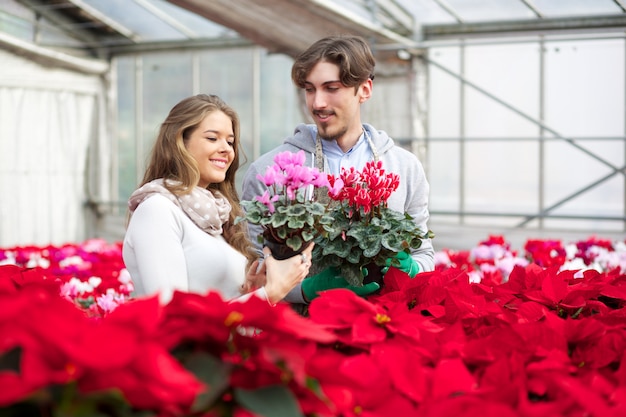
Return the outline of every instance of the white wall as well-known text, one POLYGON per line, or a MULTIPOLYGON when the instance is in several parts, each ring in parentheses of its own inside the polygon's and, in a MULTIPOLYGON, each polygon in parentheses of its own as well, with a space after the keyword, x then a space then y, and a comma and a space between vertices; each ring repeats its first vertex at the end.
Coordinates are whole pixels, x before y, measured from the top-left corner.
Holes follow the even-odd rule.
MULTIPOLYGON (((31 244, 42 245, 82 241, 85 237, 85 212, 84 205, 93 186, 86 187, 86 165, 90 146, 102 150, 106 145, 104 109, 105 85, 99 75, 81 73, 61 68, 48 61, 44 65, 5 49, 0 49, 0 147, 0 247, 8 247, 31 244)), ((106 170, 109 154, 102 151, 101 169, 106 170)), ((105 184, 94 193, 107 193, 105 184)))

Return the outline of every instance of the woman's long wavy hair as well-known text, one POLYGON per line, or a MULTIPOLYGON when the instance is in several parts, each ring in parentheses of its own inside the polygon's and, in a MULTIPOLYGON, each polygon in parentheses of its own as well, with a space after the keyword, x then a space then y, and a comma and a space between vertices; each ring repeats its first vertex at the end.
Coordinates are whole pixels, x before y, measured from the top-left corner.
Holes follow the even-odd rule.
POLYGON ((221 111, 231 119, 234 136, 234 158, 226 173, 225 180, 220 183, 211 184, 206 188, 218 191, 229 201, 232 207, 228 222, 223 227, 223 236, 230 245, 246 256, 249 265, 258 257, 251 244, 244 223, 235 224, 234 219, 243 213, 239 203, 239 197, 236 190, 235 177, 236 172, 240 166, 240 129, 238 113, 220 98, 215 95, 198 94, 184 99, 173 107, 161 125, 156 141, 152 149, 149 163, 140 186, 156 179, 163 178, 177 181, 178 185, 172 186, 164 183, 170 192, 178 196, 190 193, 200 180, 200 171, 196 161, 187 150, 186 143, 192 134, 208 114, 217 111, 221 111))

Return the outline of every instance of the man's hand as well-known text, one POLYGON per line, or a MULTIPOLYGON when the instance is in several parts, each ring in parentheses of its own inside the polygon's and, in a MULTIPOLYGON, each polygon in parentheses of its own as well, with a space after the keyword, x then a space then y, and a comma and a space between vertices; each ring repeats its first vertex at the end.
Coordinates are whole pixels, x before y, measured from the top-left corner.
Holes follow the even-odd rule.
POLYGON ((373 293, 380 289, 380 285, 375 282, 370 283, 360 287, 350 285, 346 280, 339 275, 339 270, 336 268, 328 268, 320 273, 310 277, 308 277, 302 281, 301 287, 304 298, 308 303, 318 296, 319 296, 319 293, 328 290, 341 288, 349 290, 360 296, 365 296, 373 293))
POLYGON ((394 267, 408 274, 410 278, 414 278, 420 270, 419 265, 411 256, 411 255, 403 251, 397 254, 394 258, 388 258, 386 261, 386 265, 382 271, 384 275, 392 265, 394 267))

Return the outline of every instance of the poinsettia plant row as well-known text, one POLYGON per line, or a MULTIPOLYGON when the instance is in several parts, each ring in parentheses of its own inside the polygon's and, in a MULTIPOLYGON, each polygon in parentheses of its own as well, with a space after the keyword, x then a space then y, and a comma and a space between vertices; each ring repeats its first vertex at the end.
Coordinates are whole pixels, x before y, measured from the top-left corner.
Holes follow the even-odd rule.
POLYGON ((596 238, 565 245, 555 240, 529 240, 520 254, 500 236, 491 236, 468 251, 437 251, 435 271, 419 274, 413 279, 393 268, 386 274, 383 291, 365 300, 346 290, 327 291, 311 303, 307 319, 296 314, 286 305, 271 306, 256 297, 242 303, 229 303, 213 292, 202 294, 176 293, 170 303, 161 306, 156 297, 131 298, 132 285, 122 264, 119 245, 96 240, 60 247, 0 249, 0 409, 0 415, 143 416, 471 416, 626 416, 626 242, 611 242, 596 238), (115 308, 103 301, 107 295, 115 301, 115 308))

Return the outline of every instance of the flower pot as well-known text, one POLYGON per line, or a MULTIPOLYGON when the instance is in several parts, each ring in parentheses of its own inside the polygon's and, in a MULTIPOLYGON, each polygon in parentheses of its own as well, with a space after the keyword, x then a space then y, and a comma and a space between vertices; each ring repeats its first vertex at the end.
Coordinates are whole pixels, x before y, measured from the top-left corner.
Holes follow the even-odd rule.
POLYGON ((382 267, 373 262, 372 262, 363 267, 367 269, 368 273, 363 279, 363 285, 373 282, 377 282, 380 286, 382 288, 384 284, 384 279, 382 271, 382 267))
POLYGON ((264 246, 267 246, 270 250, 274 258, 278 260, 283 260, 299 254, 303 252, 313 241, 306 242, 301 246, 299 250, 295 251, 284 243, 266 239, 264 241, 264 246))

